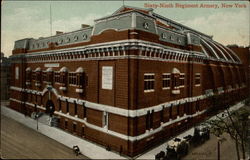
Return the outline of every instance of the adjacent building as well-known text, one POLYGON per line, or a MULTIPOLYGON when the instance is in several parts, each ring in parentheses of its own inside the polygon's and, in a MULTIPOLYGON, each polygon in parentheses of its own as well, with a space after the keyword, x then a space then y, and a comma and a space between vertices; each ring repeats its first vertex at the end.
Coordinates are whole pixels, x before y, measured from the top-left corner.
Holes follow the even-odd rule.
POLYGON ((169 19, 153 12, 154 10, 123 6, 111 15, 95 20, 94 26, 82 25, 81 29, 67 33, 58 32, 54 36, 36 39, 27 38, 16 41, 12 56, 11 77, 11 98, 10 107, 28 116, 37 111, 48 113, 59 119, 59 127, 66 131, 104 146, 114 151, 131 156, 135 156, 149 148, 201 121, 213 111, 221 109, 242 100, 247 96, 243 93, 248 92, 246 75, 247 71, 238 55, 231 49, 213 40, 211 36, 207 35, 169 19))
POLYGON ((8 58, 3 55, 5 54, 1 52, 1 66, 0 70, 1 74, 0 80, 1 78, 1 86, 0 84, 1 88, 1 101, 5 101, 9 100, 10 96, 9 88, 10 86, 10 70, 11 66, 9 58, 8 58))

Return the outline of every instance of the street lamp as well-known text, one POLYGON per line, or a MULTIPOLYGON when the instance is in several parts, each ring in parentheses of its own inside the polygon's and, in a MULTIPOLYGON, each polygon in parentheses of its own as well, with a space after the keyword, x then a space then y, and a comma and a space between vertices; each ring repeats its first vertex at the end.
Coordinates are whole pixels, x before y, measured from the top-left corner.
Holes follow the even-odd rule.
POLYGON ((37 121, 37 131, 38 129, 38 114, 36 113, 35 117, 37 121))
POLYGON ((217 151, 218 160, 220 160, 220 144, 222 140, 223 139, 218 136, 217 139, 218 140, 217 143, 217 150, 218 152, 217 151))
POLYGON ((35 117, 37 121, 37 131, 38 129, 38 117, 39 117, 37 108, 37 104, 35 104, 35 110, 36 112, 35 117))

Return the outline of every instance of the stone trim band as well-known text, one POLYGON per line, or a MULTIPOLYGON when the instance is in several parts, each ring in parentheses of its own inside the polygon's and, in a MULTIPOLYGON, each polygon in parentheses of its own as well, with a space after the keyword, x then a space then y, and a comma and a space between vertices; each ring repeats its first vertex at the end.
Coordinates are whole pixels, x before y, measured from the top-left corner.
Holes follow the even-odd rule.
MULTIPOLYGON (((146 115, 149 110, 151 112, 153 109, 155 113, 156 112, 160 111, 164 108, 183 104, 185 103, 194 102, 198 100, 206 99, 207 98, 214 95, 213 91, 206 93, 207 94, 192 97, 188 97, 177 100, 167 102, 153 106, 146 108, 139 109, 135 110, 129 110, 112 106, 101 104, 91 102, 84 100, 73 98, 63 96, 59 95, 56 89, 52 88, 51 90, 57 97, 59 99, 63 101, 67 101, 71 103, 75 102, 80 105, 84 104, 87 108, 103 111, 127 117, 132 117, 130 118, 146 115)), ((48 91, 47 87, 41 92, 42 91, 38 91, 27 89, 23 89, 18 87, 12 86, 9 89, 22 92, 31 93, 39 95, 43 95, 48 91)), ((224 94, 224 90, 223 92, 218 92, 218 94, 224 94)), ((240 89, 247 86, 243 86, 238 89, 240 89)), ((229 90, 232 91, 233 89, 229 90)))
MULTIPOLYGON (((175 120, 169 119, 169 121, 165 123, 161 123, 161 126, 155 129, 151 129, 142 134, 138 136, 130 136, 126 135, 104 128, 88 123, 86 119, 81 119, 75 116, 71 116, 71 115, 56 111, 55 112, 58 116, 62 116, 66 118, 67 118, 83 123, 88 127, 105 133, 122 139, 132 141, 132 142, 143 139, 156 133, 161 131, 165 127, 174 123, 179 122, 186 119, 198 116, 206 112, 206 110, 202 110, 204 111, 199 111, 191 115, 188 115, 184 114, 184 116, 180 117, 178 116, 175 120)), ((21 101, 13 98, 10 98, 10 100, 18 103, 30 105, 30 106, 35 107, 35 105, 30 103, 21 101)), ((37 109, 38 108, 45 110, 45 108, 37 105, 37 109)))

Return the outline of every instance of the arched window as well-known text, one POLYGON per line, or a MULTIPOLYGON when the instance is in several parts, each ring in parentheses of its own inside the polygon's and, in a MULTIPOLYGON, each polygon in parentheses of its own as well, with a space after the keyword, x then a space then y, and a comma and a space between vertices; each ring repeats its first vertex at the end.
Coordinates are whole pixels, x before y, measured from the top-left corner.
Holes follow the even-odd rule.
POLYGON ((27 68, 26 69, 26 84, 27 86, 31 85, 31 77, 32 79, 31 74, 32 76, 32 71, 30 67, 29 67, 27 68))
POLYGON ((79 93, 83 93, 85 81, 85 72, 83 68, 81 67, 79 67, 76 71, 76 85, 77 87, 76 92, 79 93))
POLYGON ((56 72, 54 72, 54 82, 56 83, 60 83, 60 72, 58 71, 56 72))
POLYGON ((46 80, 48 84, 52 85, 53 81, 53 72, 52 68, 47 68, 46 72, 47 74, 47 80, 46 80))
POLYGON ((172 90, 172 94, 180 94, 180 90, 179 87, 180 83, 179 82, 180 76, 180 72, 177 68, 173 68, 172 73, 172 82, 171 80, 172 84, 171 86, 172 90))
POLYGON ((67 83, 68 69, 66 67, 62 67, 60 70, 60 81, 61 87, 58 89, 65 91, 67 90, 67 83))
POLYGON ((39 66, 37 69, 36 67, 35 74, 36 74, 35 81, 35 86, 40 87, 41 85, 41 79, 42 81, 41 76, 41 69, 39 66))

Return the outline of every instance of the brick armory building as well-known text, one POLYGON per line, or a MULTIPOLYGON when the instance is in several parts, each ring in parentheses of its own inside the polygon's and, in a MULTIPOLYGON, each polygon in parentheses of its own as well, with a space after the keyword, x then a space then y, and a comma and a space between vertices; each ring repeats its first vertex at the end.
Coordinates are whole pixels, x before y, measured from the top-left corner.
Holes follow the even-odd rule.
POLYGON ((54 36, 36 39, 28 38, 16 41, 12 57, 12 74, 10 107, 26 115, 39 111, 49 113, 59 120, 59 127, 73 134, 97 143, 123 154, 134 156, 167 138, 194 125, 207 117, 209 113, 244 99, 247 89, 246 76, 247 72, 238 56, 232 50, 213 40, 212 37, 178 23, 155 13, 150 9, 145 9, 123 6, 111 15, 96 20, 93 26, 83 25, 80 30, 67 33, 58 32, 54 36))

